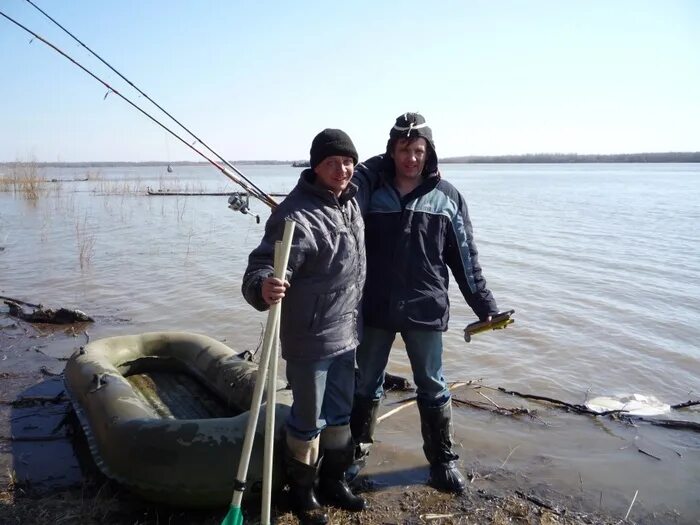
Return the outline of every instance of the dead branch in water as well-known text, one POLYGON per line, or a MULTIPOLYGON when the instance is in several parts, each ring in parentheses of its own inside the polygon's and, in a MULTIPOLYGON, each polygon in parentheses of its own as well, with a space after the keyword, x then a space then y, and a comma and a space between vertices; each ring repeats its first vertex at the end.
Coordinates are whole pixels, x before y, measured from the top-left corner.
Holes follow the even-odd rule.
POLYGON ((697 432, 700 432, 700 423, 690 422, 692 421, 660 419, 655 419, 627 414, 623 414, 620 419, 629 419, 631 422, 636 421, 640 421, 663 427, 684 430, 689 430, 697 432))
POLYGON ((484 410, 501 415, 510 416, 515 416, 526 415, 533 419, 536 419, 546 425, 546 423, 542 419, 538 417, 536 410, 532 410, 522 407, 516 407, 512 408, 504 407, 500 407, 494 408, 493 405, 480 402, 467 400, 452 396, 452 402, 458 405, 468 406, 475 409, 484 410))
POLYGON ((661 458, 658 457, 640 448, 637 448, 638 452, 643 454, 656 460, 661 461, 661 458))
MULTIPOLYGON (((507 394, 529 399, 548 402, 555 405, 563 407, 568 410, 572 410, 578 413, 586 414, 594 416, 608 416, 631 423, 638 422, 643 422, 658 426, 683 430, 688 430, 700 432, 700 423, 681 420, 659 419, 640 416, 628 413, 624 410, 614 410, 597 412, 581 405, 567 403, 557 399, 529 394, 523 394, 519 392, 507 390, 499 386, 497 390, 507 394)), ((692 406, 700 403, 696 401, 691 401, 671 406, 671 408, 692 406)))
POLYGON ((68 324, 83 322, 94 322, 94 319, 83 312, 79 310, 75 309, 60 308, 56 309, 45 308, 41 305, 32 305, 23 301, 21 303, 11 300, 4 300, 4 302, 9 308, 9 315, 31 323, 68 324), (20 304, 24 304, 34 309, 34 311, 27 313, 20 304))
POLYGON ((515 494, 524 499, 538 506, 546 509, 553 513, 561 516, 563 512, 559 509, 547 503, 533 495, 525 493, 519 490, 515 490, 515 494))
POLYGON ((22 304, 31 308, 41 308, 44 306, 40 304, 35 304, 31 303, 21 300, 18 299, 0 295, 1 300, 14 302, 12 303, 22 304))
MULTIPOLYGON (((386 419, 392 415, 404 409, 417 403, 417 396, 413 396, 413 397, 405 399, 401 401, 399 406, 389 411, 377 418, 378 423, 386 419)), ((470 384, 465 382, 458 382, 450 385, 448 390, 452 390, 465 385, 470 384)))
POLYGON ((614 410, 598 412, 590 409, 584 405, 568 403, 560 400, 548 397, 529 394, 525 394, 515 391, 508 390, 502 387, 498 387, 497 390, 506 394, 517 396, 525 399, 529 399, 547 402, 564 407, 575 412, 597 416, 601 416, 615 414, 621 414, 625 412, 624 410, 614 410))
POLYGON ((690 400, 689 401, 682 403, 671 405, 671 409, 680 409, 689 407, 694 406, 698 406, 700 405, 700 401, 698 400, 694 401, 690 400))

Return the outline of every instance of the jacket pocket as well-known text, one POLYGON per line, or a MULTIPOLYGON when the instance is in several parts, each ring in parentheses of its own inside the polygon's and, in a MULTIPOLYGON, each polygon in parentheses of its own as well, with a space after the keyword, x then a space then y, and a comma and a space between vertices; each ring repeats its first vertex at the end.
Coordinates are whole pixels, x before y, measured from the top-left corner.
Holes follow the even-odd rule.
POLYGON ((314 309, 310 329, 317 333, 322 332, 328 328, 348 321, 354 318, 358 303, 358 295, 354 286, 352 287, 317 295, 315 301, 314 309))
POLYGON ((440 291, 436 291, 422 295, 405 301, 399 305, 399 311, 403 311, 403 318, 412 323, 434 323, 445 319, 449 306, 448 295, 440 291))

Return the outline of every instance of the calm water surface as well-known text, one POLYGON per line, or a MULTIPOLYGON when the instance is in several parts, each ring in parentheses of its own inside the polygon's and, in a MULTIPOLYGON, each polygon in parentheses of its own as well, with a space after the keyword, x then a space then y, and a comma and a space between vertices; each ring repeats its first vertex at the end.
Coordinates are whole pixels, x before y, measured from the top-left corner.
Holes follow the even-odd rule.
MULTIPOLYGON (((675 403, 700 398, 700 166, 687 164, 582 164, 574 165, 444 165, 444 174, 467 198, 484 273, 501 309, 515 308, 517 322, 506 330, 477 336, 469 345, 462 340, 462 328, 475 318, 453 286, 451 327, 445 336, 445 372, 448 380, 483 379, 483 383, 579 403, 587 397, 637 392, 675 403)), ((241 351, 257 348, 265 315, 255 312, 241 297, 240 284, 248 254, 260 240, 268 210, 257 201, 251 206, 262 220, 228 210, 226 197, 146 197, 145 187, 201 191, 236 191, 227 179, 210 167, 177 167, 169 175, 164 168, 110 168, 90 171, 89 181, 46 184, 44 193, 34 201, 9 192, 0 192, 0 278, 0 294, 46 304, 78 307, 98 317, 91 337, 159 330, 189 330, 208 334, 241 351)), ((680 522, 696 523, 700 512, 700 441, 695 433, 654 429, 634 430, 612 422, 603 430, 588 418, 552 412, 549 427, 456 408, 455 429, 465 466, 498 467, 508 455, 508 467, 566 491, 579 491, 584 500, 599 502, 599 493, 606 493, 606 508, 623 515, 635 491, 639 489, 639 512, 680 512, 680 522), (658 462, 624 446, 642 439, 662 451, 658 462)), ((383 430, 388 458, 395 453, 401 462, 423 464, 417 440, 417 415, 406 409, 383 430)), ((285 192, 294 187, 299 169, 283 166, 243 166, 243 172, 266 191, 285 192)), ((43 177, 66 180, 85 177, 87 169, 44 169, 43 177)), ((389 367, 394 373, 411 375, 399 339, 389 367)), ((700 422, 696 410, 673 416, 700 422)))

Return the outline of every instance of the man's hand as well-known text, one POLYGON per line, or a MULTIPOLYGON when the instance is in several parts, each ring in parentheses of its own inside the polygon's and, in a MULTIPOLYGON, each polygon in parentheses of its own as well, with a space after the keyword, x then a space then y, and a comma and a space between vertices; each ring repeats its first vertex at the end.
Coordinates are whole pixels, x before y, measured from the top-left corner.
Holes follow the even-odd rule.
POLYGON ((269 277, 263 280, 261 292, 262 293, 262 297, 266 304, 271 305, 278 303, 284 298, 286 289, 290 286, 289 282, 273 277, 269 277))

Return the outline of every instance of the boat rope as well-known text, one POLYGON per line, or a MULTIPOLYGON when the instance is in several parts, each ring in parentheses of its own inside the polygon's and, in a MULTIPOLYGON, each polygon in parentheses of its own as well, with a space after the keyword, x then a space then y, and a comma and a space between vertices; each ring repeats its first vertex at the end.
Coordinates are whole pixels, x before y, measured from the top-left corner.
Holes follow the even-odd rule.
MULTIPOLYGON (((190 143, 145 110, 136 104, 118 90, 99 77, 59 48, 5 13, 0 10, 0 15, 38 40, 54 50, 108 89, 107 94, 113 93, 119 97, 159 126, 207 161, 250 194, 274 209, 277 205, 275 200, 249 180, 235 167, 219 155, 144 93, 100 58, 109 67, 139 92, 190 134, 195 139, 195 143, 190 143), (198 142, 202 144, 222 162, 225 166, 219 164, 193 145, 198 142)), ((77 41, 87 49, 85 45, 76 38, 77 41)))

